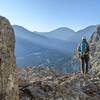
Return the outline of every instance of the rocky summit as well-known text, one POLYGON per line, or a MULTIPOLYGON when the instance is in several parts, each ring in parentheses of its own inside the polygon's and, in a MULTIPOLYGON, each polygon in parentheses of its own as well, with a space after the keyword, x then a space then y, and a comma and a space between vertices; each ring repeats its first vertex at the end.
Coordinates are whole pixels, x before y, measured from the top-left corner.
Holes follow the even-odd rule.
POLYGON ((19 88, 20 100, 100 100, 100 75, 83 75, 79 72, 76 73, 64 74, 56 72, 55 70, 47 67, 48 68, 34 68, 31 67, 27 68, 19 68, 18 70, 19 88))
POLYGON ((1 16, 0 17, 0 100, 19 100, 18 97, 18 88, 17 84, 16 71, 16 65, 14 53, 15 43, 15 39, 14 32, 12 28, 12 27, 7 19, 1 16))

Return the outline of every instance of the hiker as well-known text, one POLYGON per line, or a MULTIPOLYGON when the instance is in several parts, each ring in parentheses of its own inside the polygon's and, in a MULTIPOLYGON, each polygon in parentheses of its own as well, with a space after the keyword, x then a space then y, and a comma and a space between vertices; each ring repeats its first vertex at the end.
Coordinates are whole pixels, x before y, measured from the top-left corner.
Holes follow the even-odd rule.
POLYGON ((89 67, 88 69, 89 65, 88 67, 89 59, 89 49, 90 51, 89 45, 85 36, 81 38, 83 39, 82 40, 79 46, 78 47, 79 56, 81 63, 81 72, 84 73, 88 73, 88 71, 89 67))

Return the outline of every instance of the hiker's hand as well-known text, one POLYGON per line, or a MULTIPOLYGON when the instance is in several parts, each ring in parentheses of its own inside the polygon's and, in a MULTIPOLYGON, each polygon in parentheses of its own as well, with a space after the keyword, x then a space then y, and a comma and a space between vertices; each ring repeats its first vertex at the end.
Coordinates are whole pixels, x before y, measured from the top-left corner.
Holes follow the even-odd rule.
POLYGON ((89 55, 89 52, 86 52, 85 55, 89 55))
POLYGON ((80 59, 81 57, 81 53, 79 51, 78 55, 80 59))

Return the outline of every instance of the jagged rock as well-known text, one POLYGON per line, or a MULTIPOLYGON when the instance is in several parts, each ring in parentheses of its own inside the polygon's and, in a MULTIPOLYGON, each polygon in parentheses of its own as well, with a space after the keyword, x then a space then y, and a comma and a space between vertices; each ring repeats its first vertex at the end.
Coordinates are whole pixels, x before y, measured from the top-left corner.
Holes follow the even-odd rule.
POLYGON ((91 37, 90 41, 90 45, 92 45, 91 51, 92 51, 91 63, 93 67, 93 69, 96 73, 98 71, 99 73, 100 69, 100 25, 97 26, 97 31, 93 33, 93 35, 91 37))
MULTIPOLYGON (((57 76, 57 72, 52 71, 51 69, 41 68, 28 68, 32 71, 30 72, 39 72, 40 75, 37 76, 38 78, 36 79, 39 79, 32 82, 33 81, 28 81, 27 84, 19 84, 20 94, 20 100, 99 100, 100 98, 100 78, 96 77, 98 76, 82 75, 79 71, 78 73, 62 74, 58 74, 57 76), (47 76, 53 77, 52 79, 50 78, 49 80, 47 76), (45 71, 45 75, 43 74, 45 71), (41 75, 42 74, 44 75, 41 75), (40 77, 41 76, 43 77, 40 77)), ((29 73, 29 70, 25 71, 26 69, 18 71, 21 73, 20 71, 24 71, 24 74, 29 73)), ((36 78, 36 76, 35 77, 33 75, 33 79, 31 78, 32 80, 36 78)), ((31 73, 30 75, 28 77, 33 74, 31 73)), ((21 79, 21 76, 20 77, 21 79)))
POLYGON ((90 39, 90 43, 98 43, 96 42, 100 41, 100 25, 97 25, 97 27, 96 32, 93 33, 90 39))
POLYGON ((17 84, 16 69, 16 65, 14 53, 15 43, 15 39, 14 32, 12 28, 12 27, 7 19, 1 16, 0 17, 0 100, 19 100, 18 97, 18 89, 17 84))

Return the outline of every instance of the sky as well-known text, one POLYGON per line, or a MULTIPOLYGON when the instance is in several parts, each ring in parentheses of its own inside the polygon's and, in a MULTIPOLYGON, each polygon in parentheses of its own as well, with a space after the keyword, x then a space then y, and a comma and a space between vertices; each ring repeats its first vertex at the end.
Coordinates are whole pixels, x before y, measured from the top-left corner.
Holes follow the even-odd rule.
POLYGON ((8 19, 9 19, 12 25, 19 25, 24 27, 28 29, 29 30, 33 31, 37 31, 41 32, 50 31, 60 27, 67 27, 72 29, 75 31, 77 31, 86 27, 90 25, 95 25, 100 24, 100 0, 0 0, 0 15, 4 16, 8 19))

